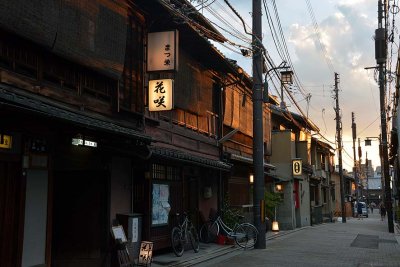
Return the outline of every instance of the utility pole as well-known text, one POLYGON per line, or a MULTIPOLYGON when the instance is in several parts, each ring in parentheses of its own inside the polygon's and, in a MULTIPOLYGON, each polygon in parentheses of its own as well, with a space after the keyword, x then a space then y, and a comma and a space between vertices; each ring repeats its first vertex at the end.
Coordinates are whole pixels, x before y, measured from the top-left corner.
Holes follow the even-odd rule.
POLYGON ((353 154, 354 162, 353 173, 356 185, 355 189, 356 191, 356 197, 357 203, 359 200, 359 180, 358 178, 359 176, 357 172, 357 168, 356 149, 355 145, 356 139, 356 126, 354 112, 352 112, 352 128, 353 146, 353 154))
MULTIPOLYGON (((362 160, 361 161, 362 154, 361 147, 360 138, 358 138, 358 152, 359 162, 358 160, 359 164, 359 181, 361 185, 360 179, 362 172, 361 168, 361 164, 362 160)), ((362 197, 363 195, 362 189, 360 185, 359 192, 359 196, 362 197)))
MULTIPOLYGON (((387 36, 386 29, 382 26, 383 12, 383 7, 382 0, 378 0, 378 29, 375 30, 375 56, 379 69, 379 83, 380 99, 381 131, 382 151, 383 171, 382 173, 384 177, 385 185, 385 206, 387 211, 388 219, 388 229, 390 233, 394 233, 394 228, 392 206, 391 193, 390 182, 389 169, 388 156, 387 133, 386 111, 385 94, 385 85, 384 68, 384 64, 386 64, 387 54, 387 41, 386 43, 387 36)), ((386 12, 386 6, 385 9, 386 12)))
POLYGON ((262 75, 263 75, 262 44, 262 35, 261 12, 262 8, 261 4, 261 0, 252 0, 252 31, 253 67, 253 91, 252 95, 253 99, 253 157, 254 179, 253 201, 254 209, 254 224, 259 233, 255 247, 257 249, 266 249, 266 234, 265 216, 264 212, 265 208, 264 199, 265 188, 264 173, 264 167, 263 116, 263 94, 262 90, 263 86, 262 75))
POLYGON ((365 163, 366 169, 366 177, 367 181, 366 186, 367 187, 366 190, 366 202, 368 206, 369 203, 369 175, 368 177, 369 173, 369 169, 368 171, 369 166, 367 152, 366 150, 366 165, 365 163))
POLYGON ((339 104, 338 85, 339 81, 339 77, 338 73, 335 73, 335 87, 334 91, 335 91, 336 106, 335 110, 336 114, 336 129, 337 133, 338 149, 339 170, 340 182, 340 189, 341 203, 342 223, 346 223, 345 205, 344 190, 344 179, 343 175, 342 156, 342 150, 341 125, 341 121, 339 104))

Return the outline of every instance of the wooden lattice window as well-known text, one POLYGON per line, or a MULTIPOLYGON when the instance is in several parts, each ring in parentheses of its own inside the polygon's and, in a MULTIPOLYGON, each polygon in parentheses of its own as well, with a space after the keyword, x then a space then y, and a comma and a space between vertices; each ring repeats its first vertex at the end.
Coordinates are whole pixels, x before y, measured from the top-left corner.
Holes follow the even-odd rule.
POLYGON ((153 164, 152 167, 152 178, 158 180, 168 180, 172 181, 181 180, 181 174, 180 169, 179 167, 162 165, 163 164, 153 164))

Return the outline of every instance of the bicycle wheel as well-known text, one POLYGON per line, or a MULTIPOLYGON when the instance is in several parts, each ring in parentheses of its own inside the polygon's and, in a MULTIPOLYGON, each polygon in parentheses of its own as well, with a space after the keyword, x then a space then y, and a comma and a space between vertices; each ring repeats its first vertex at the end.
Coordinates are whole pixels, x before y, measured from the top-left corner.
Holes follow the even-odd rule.
POLYGON ((208 243, 208 229, 210 222, 207 222, 203 224, 200 229, 199 234, 200 241, 204 243, 208 243))
POLYGON ((258 232, 256 228, 252 225, 248 223, 242 223, 237 226, 234 231, 234 238, 237 245, 241 247, 246 249, 254 247, 255 244, 257 240, 258 232))
POLYGON ((191 245, 195 253, 199 252, 200 247, 199 244, 199 237, 197 232, 194 226, 192 225, 191 225, 188 230, 189 231, 188 233, 191 245))
POLYGON ((175 255, 179 257, 183 255, 184 249, 184 245, 182 241, 182 233, 180 228, 176 227, 175 226, 172 230, 171 235, 171 244, 175 255))
POLYGON ((215 242, 217 237, 219 233, 219 227, 218 223, 209 221, 204 224, 203 225, 200 230, 200 240, 205 243, 214 242, 215 242))

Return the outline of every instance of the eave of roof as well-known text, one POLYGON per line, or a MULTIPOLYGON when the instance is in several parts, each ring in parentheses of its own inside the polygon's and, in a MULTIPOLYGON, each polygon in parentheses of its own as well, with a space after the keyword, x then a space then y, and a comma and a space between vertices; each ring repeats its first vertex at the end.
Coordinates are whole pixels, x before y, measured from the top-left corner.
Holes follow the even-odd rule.
POLYGON ((26 92, 17 93, 19 89, 5 84, 0 84, 0 105, 7 105, 31 111, 41 115, 51 117, 75 124, 82 127, 95 129, 110 133, 122 135, 140 140, 148 144, 152 141, 151 137, 144 134, 134 129, 119 125, 114 121, 99 115, 94 117, 82 112, 70 110, 68 108, 61 105, 55 105, 44 98, 37 95, 31 96, 26 92))
POLYGON ((274 114, 278 116, 283 117, 284 117, 282 113, 285 112, 289 112, 292 117, 305 128, 310 130, 318 132, 319 130, 319 128, 307 118, 305 118, 302 116, 296 113, 286 110, 284 110, 280 107, 276 105, 270 105, 270 107, 273 115, 274 114))
MULTIPOLYGON (((231 160, 234 160, 250 164, 253 164, 253 158, 248 157, 233 153, 231 153, 230 156, 231 160)), ((273 165, 268 163, 264 162, 264 167, 272 170, 276 169, 276 166, 273 165)))
POLYGON ((200 166, 207 167, 220 170, 229 171, 233 167, 229 164, 219 160, 211 159, 201 156, 195 155, 191 153, 175 149, 163 147, 155 146, 150 146, 150 150, 151 150, 153 155, 157 157, 169 159, 187 163, 200 166))

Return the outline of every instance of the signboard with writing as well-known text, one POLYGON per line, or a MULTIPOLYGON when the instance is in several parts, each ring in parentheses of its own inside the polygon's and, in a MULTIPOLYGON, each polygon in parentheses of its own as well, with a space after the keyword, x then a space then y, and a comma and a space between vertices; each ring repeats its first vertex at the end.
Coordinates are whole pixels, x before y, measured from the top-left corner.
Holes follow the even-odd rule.
POLYGON ((165 111, 173 109, 173 79, 163 79, 159 80, 149 80, 149 111, 165 111))
POLYGON ((0 148, 9 149, 13 148, 12 147, 12 137, 8 135, 0 135, 0 148))
POLYGON ((132 221, 132 243, 136 243, 138 241, 139 231, 139 222, 138 218, 133 218, 132 221))
POLYGON ((138 263, 141 266, 145 265, 143 266, 151 265, 152 259, 153 242, 146 241, 142 241, 141 243, 139 256, 138 263))
POLYGON ((156 32, 148 34, 147 53, 147 71, 159 71, 178 70, 178 31, 168 31, 166 32, 156 32))
POLYGON ((294 159, 292 162, 292 167, 293 175, 298 176, 302 175, 302 160, 300 159, 294 159))
POLYGON ((115 240, 120 239, 123 243, 127 242, 127 240, 123 227, 120 225, 116 226, 113 226, 112 229, 112 233, 115 240))

